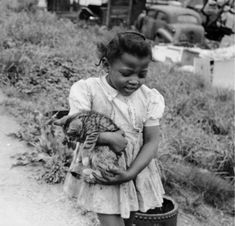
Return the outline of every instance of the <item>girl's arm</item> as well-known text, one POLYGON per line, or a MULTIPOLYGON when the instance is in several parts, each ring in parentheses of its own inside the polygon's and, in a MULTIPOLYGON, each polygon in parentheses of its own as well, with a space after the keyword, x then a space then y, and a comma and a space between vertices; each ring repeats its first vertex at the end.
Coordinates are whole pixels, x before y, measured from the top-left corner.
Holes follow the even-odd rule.
POLYGON ((109 145, 110 139, 109 133, 110 134, 109 132, 103 132, 99 134, 99 137, 97 141, 97 144, 102 145, 109 145))
POLYGON ((102 177, 99 176, 94 173, 95 174, 93 174, 95 178, 97 183, 105 184, 109 185, 116 184, 120 184, 128 181, 134 179, 137 175, 139 173, 143 170, 156 155, 156 154, 158 147, 159 134, 159 130, 158 126, 144 127, 144 143, 139 153, 136 158, 132 163, 128 170, 126 171, 119 169, 109 169, 108 171, 115 174, 115 176, 111 177, 107 176, 107 174, 103 173, 103 169, 100 169, 101 174, 102 172, 102 177))
POLYGON ((157 149, 158 151, 159 135, 159 126, 150 126, 148 127, 144 127, 143 135, 144 137, 144 143, 139 153, 136 158, 132 163, 130 167, 127 171, 128 174, 131 179, 135 178, 150 162, 156 155, 157 149))
POLYGON ((120 130, 116 132, 104 132, 99 134, 99 139, 98 137, 97 143, 100 145, 106 145, 110 146, 110 147, 116 154, 120 154, 125 148, 127 144, 127 140, 125 139, 123 131, 120 130))

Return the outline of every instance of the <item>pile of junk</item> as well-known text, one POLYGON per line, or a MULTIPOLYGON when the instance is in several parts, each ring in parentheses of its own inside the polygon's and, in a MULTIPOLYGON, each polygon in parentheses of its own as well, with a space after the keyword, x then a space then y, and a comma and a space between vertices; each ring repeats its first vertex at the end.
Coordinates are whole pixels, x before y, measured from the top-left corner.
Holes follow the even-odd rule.
POLYGON ((222 39, 226 36, 234 35, 235 29, 234 21, 235 7, 235 0, 180 0, 176 1, 164 0, 39 0, 39 5, 44 7, 49 11, 55 12, 58 14, 73 18, 74 21, 83 20, 91 23, 109 27, 120 24, 136 30, 144 34, 150 40, 158 44, 165 43, 169 43, 180 46, 192 47, 195 46, 206 49, 218 48, 222 39))

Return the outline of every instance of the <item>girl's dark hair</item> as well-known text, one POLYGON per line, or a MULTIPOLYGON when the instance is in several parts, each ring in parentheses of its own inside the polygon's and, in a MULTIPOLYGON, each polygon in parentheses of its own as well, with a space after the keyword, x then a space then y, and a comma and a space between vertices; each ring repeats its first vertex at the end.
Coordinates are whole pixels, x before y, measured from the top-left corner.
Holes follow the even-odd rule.
POLYGON ((99 42, 97 45, 98 54, 99 60, 100 60, 98 65, 96 66, 99 66, 104 58, 105 58, 111 63, 117 58, 121 56, 124 53, 126 53, 139 57, 139 58, 148 57, 152 58, 152 53, 150 44, 147 42, 143 34, 131 31, 127 32, 125 32, 117 33, 114 37, 108 44, 104 44, 103 42, 99 42))

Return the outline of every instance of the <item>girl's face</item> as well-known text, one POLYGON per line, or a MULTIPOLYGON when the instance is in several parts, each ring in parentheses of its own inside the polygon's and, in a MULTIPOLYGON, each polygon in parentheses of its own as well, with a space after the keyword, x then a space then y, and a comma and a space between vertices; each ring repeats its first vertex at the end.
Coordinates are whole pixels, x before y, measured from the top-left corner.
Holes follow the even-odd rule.
POLYGON ((131 95, 134 92, 143 84, 145 83, 145 81, 147 74, 147 69, 150 61, 149 57, 140 58, 130 54, 126 53, 125 52, 122 56, 109 65, 109 72, 107 78, 108 83, 114 88, 122 94, 122 95, 127 96, 131 95))

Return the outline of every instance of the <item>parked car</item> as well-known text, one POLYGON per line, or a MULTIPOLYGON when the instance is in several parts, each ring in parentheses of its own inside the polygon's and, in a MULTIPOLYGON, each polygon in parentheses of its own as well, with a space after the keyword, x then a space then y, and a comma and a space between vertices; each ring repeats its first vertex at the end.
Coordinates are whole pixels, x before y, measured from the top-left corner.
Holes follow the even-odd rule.
POLYGON ((201 16, 196 11, 186 8, 177 6, 167 5, 153 5, 148 7, 145 13, 143 12, 138 18, 135 25, 137 30, 143 33, 147 38, 155 41, 156 42, 161 42, 177 44, 183 43, 196 44, 203 44, 204 40, 204 29, 202 23, 201 16))
POLYGON ((131 1, 123 0, 87 0, 80 0, 79 3, 81 7, 79 13, 78 17, 81 19, 89 21, 95 21, 103 25, 110 27, 121 24, 129 26, 133 23, 141 12, 145 7, 146 0, 129 0, 131 1))

